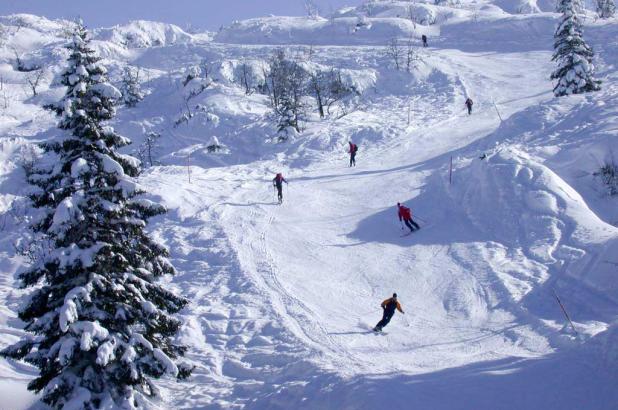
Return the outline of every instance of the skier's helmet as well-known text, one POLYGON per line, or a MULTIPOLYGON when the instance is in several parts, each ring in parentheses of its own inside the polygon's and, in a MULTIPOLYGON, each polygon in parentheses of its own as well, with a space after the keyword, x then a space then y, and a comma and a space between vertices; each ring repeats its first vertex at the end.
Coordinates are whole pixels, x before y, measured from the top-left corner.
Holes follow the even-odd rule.
POLYGON ((397 293, 393 293, 393 298, 397 299, 395 298, 397 298, 397 293))

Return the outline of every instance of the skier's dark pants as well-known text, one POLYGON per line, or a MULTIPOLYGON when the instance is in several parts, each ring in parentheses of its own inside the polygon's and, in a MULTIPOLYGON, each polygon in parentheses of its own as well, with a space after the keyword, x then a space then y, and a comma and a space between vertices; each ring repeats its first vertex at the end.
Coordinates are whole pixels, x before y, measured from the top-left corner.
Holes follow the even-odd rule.
POLYGON ((356 153, 351 153, 350 156, 350 167, 355 166, 355 157, 356 153))
POLYGON ((472 109, 472 105, 467 105, 468 110, 468 114, 471 115, 472 109))
POLYGON ((383 313, 383 317, 378 323, 375 328, 379 328, 381 329, 387 325, 389 323, 393 316, 395 312, 385 309, 383 313))
POLYGON ((282 202, 283 197, 282 190, 282 185, 278 185, 280 184, 276 185, 277 193, 279 202, 282 202))
POLYGON ((409 220, 405 219, 404 222, 408 228, 412 231, 420 229, 420 226, 415 222, 411 219, 409 220))

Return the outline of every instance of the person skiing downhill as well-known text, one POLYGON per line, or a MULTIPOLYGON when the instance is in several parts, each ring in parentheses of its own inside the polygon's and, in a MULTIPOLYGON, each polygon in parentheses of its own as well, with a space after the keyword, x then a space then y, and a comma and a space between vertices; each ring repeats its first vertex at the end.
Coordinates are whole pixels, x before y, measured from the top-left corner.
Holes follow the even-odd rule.
POLYGON ((350 167, 354 166, 356 165, 355 160, 356 153, 358 150, 358 146, 350 141, 349 143, 350 163, 350 167))
POLYGON ((373 329, 374 331, 379 332, 389 323, 394 314, 396 309, 400 311, 402 314, 406 314, 402 309, 401 305, 397 299, 397 294, 394 292, 392 297, 385 300, 380 304, 383 310, 383 316, 382 318, 373 329))
POLYGON ((465 102, 465 104, 468 110, 468 115, 471 115, 472 111, 473 102, 472 99, 468 97, 465 102))
POLYGON ((424 34, 421 36, 422 42, 423 47, 427 47, 428 45, 427 40, 427 36, 424 34))
POLYGON ((285 182, 287 186, 288 182, 283 176, 282 173, 277 173, 275 177, 274 179, 273 177, 273 186, 276 188, 278 197, 278 202, 280 205, 283 201, 282 184, 284 182, 285 182))
MULTIPOLYGON (((413 221, 411 212, 410 208, 401 205, 398 201, 397 205, 398 209, 398 214, 399 220, 404 222, 407 227, 413 232, 421 228, 415 221, 413 221)), ((403 230, 403 225, 402 228, 403 230)))

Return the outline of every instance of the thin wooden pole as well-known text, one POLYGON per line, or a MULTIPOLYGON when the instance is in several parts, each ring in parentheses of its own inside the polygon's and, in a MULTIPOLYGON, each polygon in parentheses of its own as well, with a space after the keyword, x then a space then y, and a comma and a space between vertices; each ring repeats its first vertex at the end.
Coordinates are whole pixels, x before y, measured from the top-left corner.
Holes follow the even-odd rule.
POLYGON ((557 294, 555 290, 553 288, 552 290, 554 295, 563 313, 570 324, 572 328, 576 335, 578 335, 578 333, 565 308, 557 294))

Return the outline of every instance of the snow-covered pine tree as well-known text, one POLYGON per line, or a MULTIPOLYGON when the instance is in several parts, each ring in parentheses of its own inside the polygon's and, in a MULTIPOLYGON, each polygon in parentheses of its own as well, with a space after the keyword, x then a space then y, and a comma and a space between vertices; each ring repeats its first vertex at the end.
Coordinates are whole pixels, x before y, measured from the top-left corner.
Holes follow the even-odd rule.
POLYGON ((554 54, 551 61, 557 61, 558 67, 551 75, 551 79, 559 80, 554 88, 554 96, 561 96, 600 90, 600 81, 594 79, 594 66, 592 62, 594 52, 583 39, 582 32, 582 26, 577 14, 581 7, 581 0, 559 0, 557 7, 558 12, 563 13, 554 35, 554 54))
POLYGON ((597 12, 600 18, 610 18, 614 16, 616 11, 616 8, 614 0, 597 0, 597 12))
POLYGON ((147 218, 166 212, 162 206, 137 196, 142 192, 133 178, 138 174, 139 161, 116 150, 130 141, 100 123, 114 116, 113 102, 121 93, 107 82, 104 69, 90 47, 86 29, 80 23, 69 46, 71 53, 64 79, 68 89, 64 100, 61 126, 63 135, 43 145, 47 155, 28 175, 29 182, 34 186, 30 198, 38 213, 31 227, 40 243, 50 243, 49 249, 26 271, 18 275, 23 286, 36 288, 18 313, 30 336, 3 350, 3 356, 27 361, 39 368, 40 372, 27 388, 42 393, 42 401, 56 409, 133 408, 143 407, 145 396, 155 396, 157 391, 152 379, 168 374, 180 379, 189 376, 190 368, 174 363, 187 349, 171 341, 180 326, 180 321, 171 315, 187 304, 187 300, 177 296, 154 282, 159 276, 176 272, 167 259, 167 250, 152 240, 145 231, 147 218))
POLYGON ((136 68, 134 69, 128 66, 124 68, 122 80, 122 99, 127 107, 133 107, 137 105, 137 103, 143 100, 144 96, 143 92, 141 90, 139 79, 140 69, 136 68))

